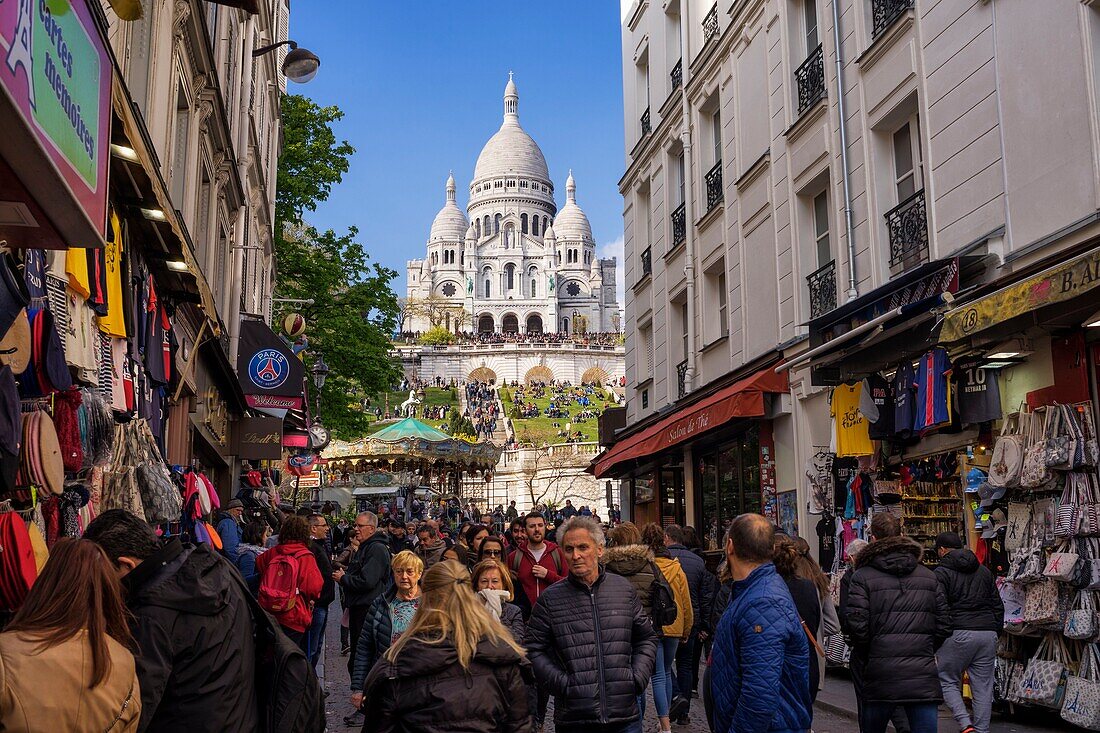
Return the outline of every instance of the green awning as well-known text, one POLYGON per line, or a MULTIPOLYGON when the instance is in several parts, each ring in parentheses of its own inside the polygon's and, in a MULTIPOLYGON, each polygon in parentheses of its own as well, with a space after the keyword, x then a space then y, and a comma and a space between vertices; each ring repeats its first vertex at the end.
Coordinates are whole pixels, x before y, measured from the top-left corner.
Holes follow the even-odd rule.
POLYGON ((390 442, 394 442, 409 439, 416 439, 436 442, 452 440, 451 436, 424 423, 413 418, 405 418, 382 429, 370 436, 372 440, 390 442))

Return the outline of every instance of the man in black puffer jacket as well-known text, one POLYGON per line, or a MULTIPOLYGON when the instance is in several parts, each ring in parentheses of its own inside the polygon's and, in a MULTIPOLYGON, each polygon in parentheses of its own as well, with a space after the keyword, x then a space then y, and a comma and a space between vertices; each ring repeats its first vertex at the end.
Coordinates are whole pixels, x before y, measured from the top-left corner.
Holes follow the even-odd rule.
POLYGON ((974 553, 964 547, 958 533, 946 532, 936 537, 936 548, 941 560, 935 571, 941 596, 949 611, 951 635, 937 652, 937 665, 944 698, 963 733, 988 733, 989 729, 994 686, 994 673, 998 635, 1003 626, 1004 607, 990 570, 980 564, 974 553), (973 700, 973 719, 963 700, 961 693, 961 679, 964 670, 968 670, 973 700))
POLYGON ((645 689, 654 670, 657 638, 630 581, 605 571, 598 565, 604 549, 603 528, 591 518, 578 516, 567 521, 561 528, 562 547, 569 575, 542 592, 531 613, 525 643, 538 683, 555 695, 555 726, 558 733, 627 733, 641 730, 637 698, 645 689))
POLYGON ((872 543, 857 556, 848 596, 848 628, 854 645, 863 661, 864 701, 861 724, 862 733, 884 733, 891 714, 898 705, 905 709, 912 733, 937 733, 937 706, 943 698, 934 653, 950 634, 949 617, 933 572, 921 564, 923 549, 917 542, 900 535, 899 519, 885 512, 874 515, 871 527, 872 543))

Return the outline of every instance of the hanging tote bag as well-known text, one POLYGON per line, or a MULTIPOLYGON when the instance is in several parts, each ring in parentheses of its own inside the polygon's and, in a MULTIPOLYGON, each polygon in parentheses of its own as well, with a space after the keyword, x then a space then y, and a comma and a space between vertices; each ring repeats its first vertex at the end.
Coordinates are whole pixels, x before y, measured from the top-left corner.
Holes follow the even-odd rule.
POLYGON ((147 521, 154 524, 179 520, 182 506, 182 498, 159 451, 154 438, 146 420, 141 419, 130 423, 130 428, 137 433, 136 441, 140 452, 140 459, 136 467, 136 475, 138 480, 147 521))
POLYGON ((1088 644, 1082 651, 1079 674, 1068 678, 1065 687, 1064 700, 1061 711, 1062 718, 1072 724, 1091 731, 1100 731, 1100 652, 1097 644, 1088 644))
POLYGON ((1045 580, 1027 585, 1025 593, 1024 622, 1035 626, 1047 628, 1052 627, 1062 628, 1067 605, 1066 594, 1063 590, 1064 584, 1046 578, 1045 580))
POLYGON ((1020 684, 1019 694, 1021 701, 1051 708, 1060 708, 1068 672, 1067 667, 1068 653, 1059 634, 1047 634, 1037 649, 1034 656, 1027 662, 1025 674, 1020 684))
POLYGON ((999 592, 1004 608, 1003 622, 1007 631, 1014 633, 1024 629, 1024 606, 1026 599, 1026 587, 1009 581, 1005 581, 1000 584, 999 592))
MULTIPOLYGON (((1073 606, 1067 614, 1063 629, 1063 633, 1068 639, 1083 640, 1093 639, 1097 634, 1097 609, 1093 591, 1083 590, 1077 592, 1073 606)), ((1100 668, 1096 671, 1100 674, 1100 668)))
POLYGON ((1043 574, 1046 578, 1066 583, 1072 582, 1075 578, 1080 560, 1079 554, 1073 551, 1070 541, 1066 540, 1061 545, 1059 549, 1052 553, 1047 561, 1043 574))
POLYGON ((1031 416, 1026 412, 1016 412, 1008 415, 1003 422, 1001 433, 995 443, 988 475, 988 482, 995 487, 1013 488, 1019 485, 1025 445, 1022 427, 1031 416))
POLYGON ((1046 446, 1045 441, 1046 427, 1048 420, 1048 409, 1043 409, 1032 414, 1028 426, 1022 466, 1020 470, 1020 487, 1034 489, 1043 485, 1051 479, 1051 474, 1046 461, 1046 446))
POLYGON ((1084 538, 1079 543, 1079 552, 1083 566, 1081 583, 1087 590, 1100 590, 1100 538, 1084 538))
POLYGON ((1078 447, 1076 443, 1076 433, 1069 424, 1066 414, 1067 408, 1063 405, 1053 405, 1050 409, 1044 434, 1044 461, 1048 468, 1060 470, 1069 470, 1073 468, 1074 457, 1078 447))
POLYGON ((1075 536, 1078 532, 1079 519, 1078 514, 1078 484, 1080 474, 1074 472, 1067 474, 1065 486, 1058 502, 1055 517, 1055 535, 1059 537, 1068 537, 1075 536))
POLYGON ((1027 503, 1019 502, 1010 502, 1008 506, 1007 519, 1007 527, 1004 542, 1005 549, 1009 551, 1017 550, 1028 544, 1028 534, 1031 517, 1031 509, 1027 503))
POLYGON ((145 512, 137 479, 134 463, 135 448, 131 431, 127 430, 125 425, 119 424, 115 428, 114 450, 110 467, 104 471, 100 512, 112 509, 122 509, 145 520, 145 512))
POLYGON ((1081 431, 1083 453, 1079 467, 1084 468, 1094 468, 1100 465, 1100 445, 1097 440, 1097 435, 1092 410, 1091 402, 1083 402, 1071 408, 1073 413, 1077 419, 1077 423, 1081 431))
POLYGON ((1100 534, 1100 489, 1097 484, 1096 475, 1091 472, 1076 474, 1078 478, 1077 489, 1077 529, 1079 535, 1095 535, 1100 534))
POLYGON ((1010 581, 1022 585, 1036 583, 1044 580, 1043 571, 1045 566, 1042 560, 1042 549, 1037 547, 1030 547, 1016 551, 1007 577, 1010 581))

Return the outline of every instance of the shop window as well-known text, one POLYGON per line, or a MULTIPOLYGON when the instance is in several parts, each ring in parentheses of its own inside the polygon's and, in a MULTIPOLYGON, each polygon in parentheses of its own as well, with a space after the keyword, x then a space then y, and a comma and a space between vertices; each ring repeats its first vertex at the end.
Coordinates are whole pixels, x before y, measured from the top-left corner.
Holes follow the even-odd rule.
POLYGON ((701 516, 701 539, 706 550, 721 550, 726 532, 733 519, 743 513, 760 513, 762 509, 760 482, 759 432, 757 426, 752 426, 736 440, 703 455, 699 458, 697 479, 702 497, 701 516))

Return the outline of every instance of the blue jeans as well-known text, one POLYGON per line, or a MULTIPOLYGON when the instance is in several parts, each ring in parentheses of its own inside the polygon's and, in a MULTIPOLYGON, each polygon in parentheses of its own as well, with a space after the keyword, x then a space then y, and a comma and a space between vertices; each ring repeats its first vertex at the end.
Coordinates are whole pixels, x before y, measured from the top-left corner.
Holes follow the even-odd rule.
MULTIPOLYGON (((676 654, 680 641, 679 637, 659 637, 657 646, 655 670, 651 679, 655 706, 658 717, 668 717, 674 691, 673 686, 673 670, 676 654)), ((640 714, 644 717, 645 705, 645 692, 639 696, 638 702, 640 714)))
POLYGON ((896 707, 904 708, 912 733, 937 733, 938 727, 938 705, 934 703, 915 703, 905 704, 865 702, 862 710, 861 733, 885 733, 892 714, 896 707))
POLYGON ((314 607, 311 625, 307 631, 307 654, 309 655, 311 663, 315 668, 319 660, 321 650, 323 645, 324 633, 327 621, 328 613, 328 607, 319 607, 314 607))

